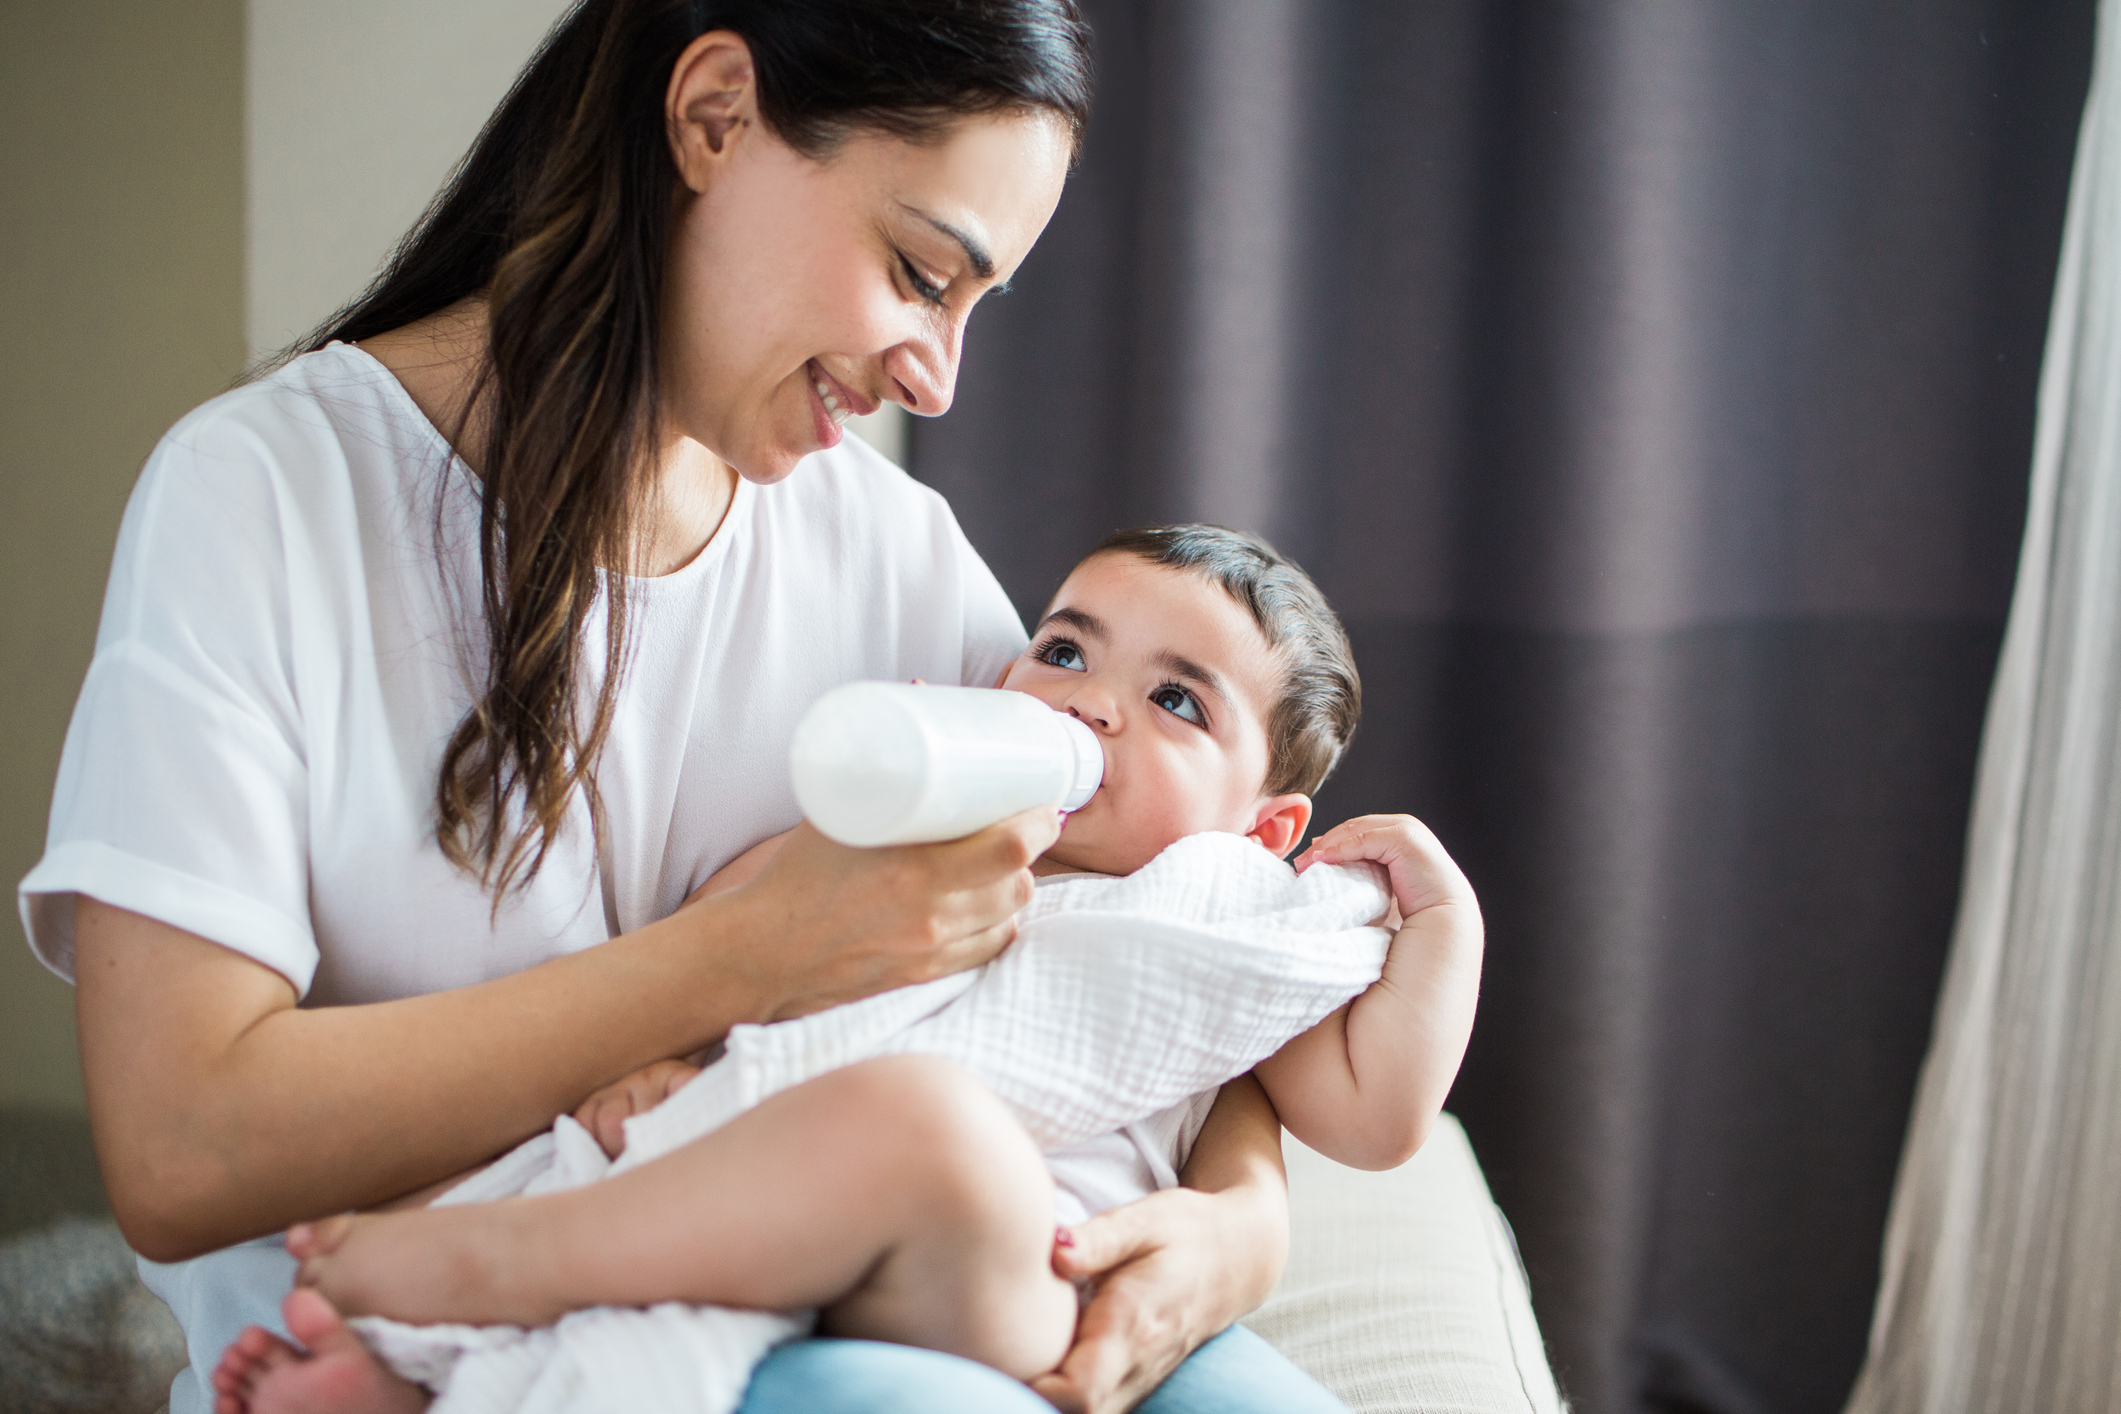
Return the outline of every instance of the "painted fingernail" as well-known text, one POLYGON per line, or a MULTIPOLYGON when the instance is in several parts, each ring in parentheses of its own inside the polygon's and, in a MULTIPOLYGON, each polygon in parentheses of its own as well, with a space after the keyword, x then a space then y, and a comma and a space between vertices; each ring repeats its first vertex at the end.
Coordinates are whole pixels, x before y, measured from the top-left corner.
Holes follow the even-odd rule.
POLYGON ((1055 1246, 1061 1248, 1073 1248, 1076 1244, 1076 1240, 1071 1230, 1064 1226, 1057 1226, 1055 1230, 1055 1246))

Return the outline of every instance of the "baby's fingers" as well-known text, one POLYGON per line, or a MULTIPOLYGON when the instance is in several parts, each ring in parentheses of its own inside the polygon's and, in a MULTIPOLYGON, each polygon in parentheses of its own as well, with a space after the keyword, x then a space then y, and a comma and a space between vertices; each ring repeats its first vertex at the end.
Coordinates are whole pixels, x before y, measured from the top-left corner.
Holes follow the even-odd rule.
POLYGON ((1386 862, 1404 852, 1411 843, 1410 826, 1418 826, 1412 817, 1373 815, 1353 819, 1336 826, 1313 841, 1300 858, 1300 865, 1311 863, 1346 863, 1355 860, 1386 862))
POLYGON ((574 1117, 596 1140, 609 1158, 616 1159, 624 1148, 624 1122, 634 1108, 621 1087, 613 1087, 595 1094, 577 1110, 574 1117))

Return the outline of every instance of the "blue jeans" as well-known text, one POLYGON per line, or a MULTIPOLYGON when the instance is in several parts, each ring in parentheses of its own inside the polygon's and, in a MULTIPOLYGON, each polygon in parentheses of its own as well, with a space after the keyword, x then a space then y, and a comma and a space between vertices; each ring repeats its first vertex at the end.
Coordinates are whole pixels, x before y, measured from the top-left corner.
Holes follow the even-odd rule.
MULTIPOLYGON (((985 1366, 956 1357, 905 1346, 858 1340, 812 1339, 781 1346, 756 1370, 739 1414, 1052 1414, 1052 1408, 1025 1386, 985 1366)), ((1235 1326, 1201 1346, 1137 1410, 1142 1414, 1346 1414, 1346 1406, 1251 1331, 1235 1326)))

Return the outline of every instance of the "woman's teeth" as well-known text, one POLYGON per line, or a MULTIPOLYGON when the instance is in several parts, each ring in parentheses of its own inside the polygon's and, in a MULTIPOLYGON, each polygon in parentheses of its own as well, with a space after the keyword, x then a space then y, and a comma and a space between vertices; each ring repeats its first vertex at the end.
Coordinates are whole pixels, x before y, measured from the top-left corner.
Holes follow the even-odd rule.
POLYGON ((822 379, 815 379, 814 387, 827 412, 828 416, 835 426, 843 426, 852 415, 851 409, 842 406, 829 384, 822 379))

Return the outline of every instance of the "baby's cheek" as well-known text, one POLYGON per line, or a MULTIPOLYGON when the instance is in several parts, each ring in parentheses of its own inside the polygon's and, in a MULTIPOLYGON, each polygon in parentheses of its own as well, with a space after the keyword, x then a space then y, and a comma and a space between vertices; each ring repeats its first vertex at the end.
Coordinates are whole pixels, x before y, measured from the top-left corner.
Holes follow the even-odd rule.
POLYGON ((1186 784, 1174 781, 1168 788, 1154 793, 1135 817, 1127 822, 1128 848, 1145 863, 1182 838, 1216 826, 1186 784))

